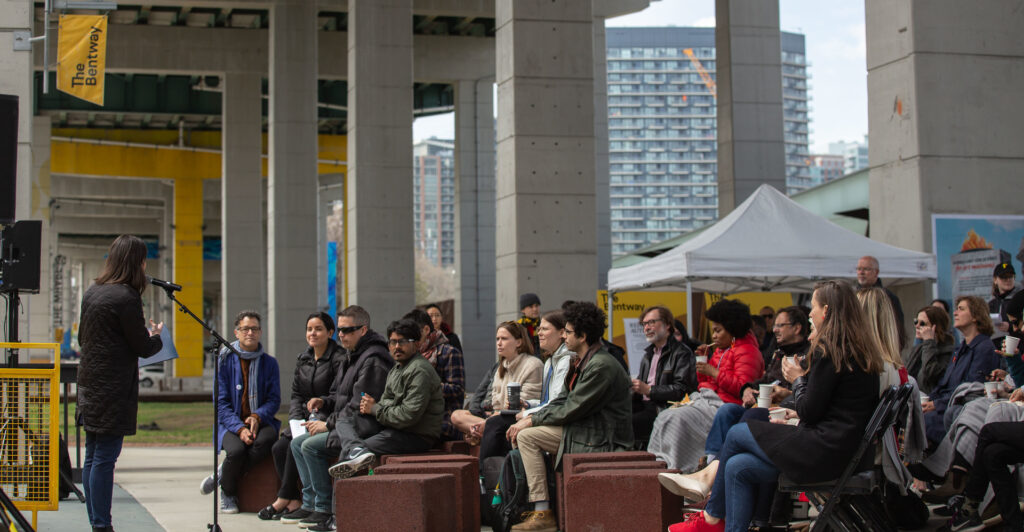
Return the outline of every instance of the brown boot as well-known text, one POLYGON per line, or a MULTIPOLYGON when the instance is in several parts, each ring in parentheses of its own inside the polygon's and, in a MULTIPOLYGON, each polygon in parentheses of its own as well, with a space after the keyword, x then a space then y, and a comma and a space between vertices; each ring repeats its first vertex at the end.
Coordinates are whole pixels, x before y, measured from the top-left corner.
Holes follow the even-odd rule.
POLYGON ((553 510, 545 510, 543 511, 532 511, 526 513, 524 521, 512 527, 511 530, 518 531, 553 532, 557 532, 557 523, 553 510))

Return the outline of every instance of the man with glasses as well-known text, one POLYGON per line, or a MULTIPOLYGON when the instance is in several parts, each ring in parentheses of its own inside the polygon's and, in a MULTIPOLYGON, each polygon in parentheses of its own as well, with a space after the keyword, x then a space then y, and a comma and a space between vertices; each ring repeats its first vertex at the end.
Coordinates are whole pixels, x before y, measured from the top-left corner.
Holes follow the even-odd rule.
POLYGON ((556 469, 565 453, 608 452, 630 450, 633 445, 630 399, 630 378, 619 364, 602 346, 600 340, 605 330, 605 313, 593 303, 577 302, 568 305, 565 311, 566 324, 564 330, 566 346, 575 353, 561 393, 540 410, 514 424, 507 432, 508 439, 520 451, 529 489, 528 501, 534 505, 523 522, 513 526, 511 530, 556 531, 557 525, 550 503, 544 452, 557 453, 556 469))
POLYGON ((419 352, 421 329, 418 323, 409 318, 390 323, 387 330, 389 347, 396 364, 388 373, 383 393, 379 398, 367 393, 360 394, 359 418, 339 419, 335 429, 341 451, 341 461, 329 469, 330 475, 336 478, 347 478, 375 466, 378 455, 420 453, 431 449, 440 438, 442 420, 445 408, 440 379, 432 366, 419 352))
POLYGON ((901 351, 906 346, 906 334, 903 310, 899 299, 895 294, 883 286, 879 277, 879 262, 874 256, 864 256, 859 259, 856 268, 856 276, 859 286, 863 288, 867 288, 877 286, 884 290, 892 305, 892 308, 895 316, 897 329, 899 334, 899 342, 901 351))
POLYGON ((339 456, 343 446, 338 428, 343 422, 349 422, 358 414, 362 396, 382 397, 388 373, 395 363, 389 352, 387 339, 370 328, 370 316, 365 309, 356 304, 342 310, 337 317, 338 341, 345 350, 345 357, 327 395, 310 399, 306 405, 308 412, 321 411, 329 414, 325 421, 311 421, 305 424, 310 437, 293 439, 291 449, 303 487, 303 507, 282 517, 282 522, 310 523, 309 531, 332 530, 334 524, 331 504, 333 487, 328 472, 328 460, 339 456), (307 506, 317 510, 311 512, 307 506), (331 510, 324 513, 324 507, 331 510))
POLYGON ((641 321, 645 337, 649 344, 645 350, 637 376, 632 380, 633 402, 632 423, 636 442, 645 444, 650 436, 654 421, 659 412, 668 406, 668 401, 679 401, 687 394, 697 389, 697 383, 694 354, 689 347, 677 340, 672 333, 672 325, 674 318, 670 310, 662 306, 654 306, 644 310, 641 321))
MULTIPOLYGON (((219 372, 219 392, 217 397, 218 427, 218 447, 227 453, 221 465, 219 477, 221 488, 221 513, 238 513, 237 493, 239 480, 246 469, 253 466, 269 455, 280 430, 280 423, 275 417, 280 405, 279 367, 276 360, 264 352, 261 343, 261 317, 256 311, 247 310, 239 313, 234 322, 236 341, 231 344, 241 357, 226 349, 222 350, 219 372)), ((208 494, 215 488, 212 473, 200 486, 201 493, 208 494)))

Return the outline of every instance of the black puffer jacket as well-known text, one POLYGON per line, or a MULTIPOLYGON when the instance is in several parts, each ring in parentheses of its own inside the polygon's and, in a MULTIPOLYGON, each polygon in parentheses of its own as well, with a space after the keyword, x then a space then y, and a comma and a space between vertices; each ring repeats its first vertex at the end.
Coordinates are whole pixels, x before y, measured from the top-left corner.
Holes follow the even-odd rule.
POLYGON ((83 296, 79 334, 82 356, 78 370, 77 421, 86 431, 114 435, 132 435, 136 433, 138 404, 138 359, 156 354, 163 347, 159 336, 150 336, 143 315, 141 295, 131 286, 123 284, 93 284, 83 296))
MULTIPOLYGON (((289 419, 308 420, 310 413, 305 406, 311 398, 324 396, 329 392, 336 375, 343 370, 343 365, 346 359, 346 355, 343 348, 332 339, 328 339, 328 344, 324 353, 318 361, 315 357, 312 346, 308 348, 297 357, 297 363, 293 380, 289 412, 289 419)), ((322 420, 331 412, 325 409, 319 413, 322 420)), ((285 432, 290 433, 290 428, 284 428, 285 432)))
POLYGON ((328 394, 322 397, 324 401, 323 411, 331 413, 327 420, 327 427, 330 432, 328 439, 328 446, 336 448, 341 446, 334 429, 338 420, 358 413, 361 396, 364 392, 379 401, 383 395, 388 373, 394 365, 394 360, 387 348, 387 341, 378 333, 370 329, 357 343, 353 351, 347 354, 348 358, 345 369, 337 374, 328 394))

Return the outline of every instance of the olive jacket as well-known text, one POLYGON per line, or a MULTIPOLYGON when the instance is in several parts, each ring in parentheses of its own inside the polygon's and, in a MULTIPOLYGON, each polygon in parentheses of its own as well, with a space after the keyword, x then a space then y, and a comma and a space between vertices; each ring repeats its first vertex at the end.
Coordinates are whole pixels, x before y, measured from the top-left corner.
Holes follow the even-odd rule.
POLYGON ((572 366, 566 376, 565 386, 560 394, 532 416, 534 426, 562 426, 563 434, 557 457, 556 468, 560 464, 563 455, 569 453, 611 452, 632 449, 634 439, 632 426, 631 387, 630 377, 614 357, 599 344, 594 346, 572 366))
POLYGON ((382 425, 422 436, 430 440, 436 441, 441 437, 442 420, 445 413, 445 402, 442 396, 442 387, 440 378, 429 361, 420 355, 415 355, 403 363, 397 363, 388 374, 383 394, 379 401, 373 406, 372 412, 382 425))

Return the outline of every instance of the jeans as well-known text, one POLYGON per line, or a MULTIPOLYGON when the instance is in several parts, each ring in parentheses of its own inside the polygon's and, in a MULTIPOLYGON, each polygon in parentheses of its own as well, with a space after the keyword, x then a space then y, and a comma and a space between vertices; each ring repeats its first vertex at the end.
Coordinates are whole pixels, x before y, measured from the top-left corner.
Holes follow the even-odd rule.
POLYGON ((713 455, 717 457, 720 453, 728 432, 733 426, 737 424, 744 413, 746 409, 741 405, 732 403, 725 403, 719 408, 714 417, 710 431, 706 439, 705 448, 705 454, 709 455, 713 455))
POLYGON ((746 532, 749 527, 759 493, 773 490, 779 475, 779 471, 759 446, 751 433, 747 424, 743 423, 732 427, 728 433, 719 456, 719 467, 705 511, 708 515, 725 520, 725 531, 730 532, 746 532))
POLYGON ((338 449, 327 448, 328 431, 311 436, 307 433, 291 439, 291 451, 298 474, 302 482, 302 507, 306 509, 324 513, 334 513, 331 504, 333 487, 328 471, 328 458, 338 458, 338 449))
POLYGON ((85 459, 82 471, 82 481, 86 497, 86 506, 91 526, 95 528, 112 527, 111 511, 114 467, 122 448, 123 435, 111 435, 86 431, 86 448, 85 459))
POLYGON ((979 433, 974 465, 968 477, 964 495, 979 502, 984 497, 988 484, 992 484, 996 502, 1007 528, 1015 530, 1020 527, 1022 516, 1019 508, 1016 481, 1007 466, 1024 461, 1024 422, 992 422, 984 425, 979 433))

